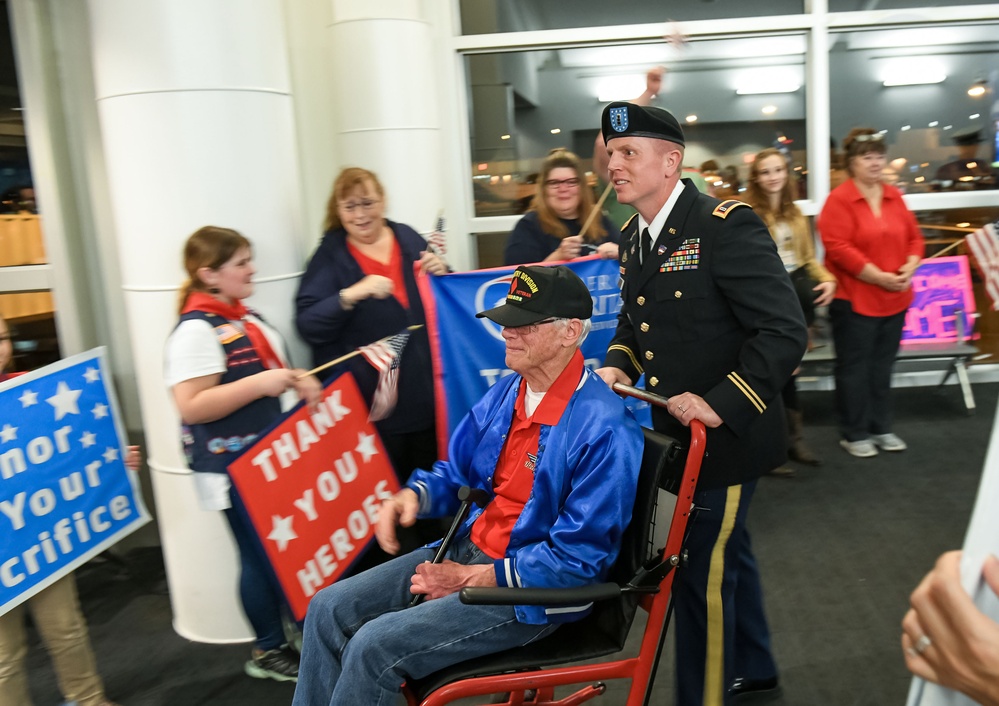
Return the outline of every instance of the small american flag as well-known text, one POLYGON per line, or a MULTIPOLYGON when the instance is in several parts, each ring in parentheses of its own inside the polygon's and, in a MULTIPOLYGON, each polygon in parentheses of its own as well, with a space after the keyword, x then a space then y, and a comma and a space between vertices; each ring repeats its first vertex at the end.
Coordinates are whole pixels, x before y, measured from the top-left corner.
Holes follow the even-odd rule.
POLYGON ((992 310, 999 310, 999 224, 989 224, 972 232, 966 237, 966 241, 973 254, 984 279, 986 290, 992 302, 992 310))
POLYGON ((379 421, 390 415, 397 402, 398 372, 402 353, 410 336, 410 332, 406 330, 400 333, 361 347, 358 350, 371 365, 379 371, 379 377, 370 408, 369 421, 379 421))
POLYGON ((429 247, 432 253, 442 257, 447 253, 446 240, 445 218, 442 211, 438 216, 435 222, 434 229, 427 239, 429 247))

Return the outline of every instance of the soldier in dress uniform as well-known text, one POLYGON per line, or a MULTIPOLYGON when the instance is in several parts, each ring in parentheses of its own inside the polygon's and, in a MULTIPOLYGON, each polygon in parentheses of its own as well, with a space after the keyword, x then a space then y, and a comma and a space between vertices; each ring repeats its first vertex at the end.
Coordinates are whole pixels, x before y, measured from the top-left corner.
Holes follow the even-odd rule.
POLYGON ((633 384, 644 372, 646 389, 668 398, 668 409, 653 409, 653 427, 679 439, 689 439, 689 421, 699 419, 708 427, 707 450, 695 499, 699 508, 688 539, 689 561, 676 577, 677 702, 680 706, 727 705, 743 694, 757 695, 779 689, 757 571, 746 528, 748 506, 758 478, 786 460, 786 431, 780 391, 805 352, 807 335, 801 309, 768 229, 747 204, 735 200, 721 201, 699 193, 688 180, 680 178, 684 149, 684 133, 673 115, 662 109, 619 102, 610 104, 603 113, 602 129, 610 157, 609 171, 620 202, 632 205, 639 212, 623 229, 620 253, 623 304, 604 367, 597 371, 607 382, 633 384))
POLYGON ((984 141, 982 127, 973 127, 954 132, 951 137, 958 150, 958 155, 956 159, 943 165, 937 170, 935 178, 942 190, 966 190, 993 189, 997 187, 996 171, 990 166, 987 157, 977 157, 978 145, 984 141))

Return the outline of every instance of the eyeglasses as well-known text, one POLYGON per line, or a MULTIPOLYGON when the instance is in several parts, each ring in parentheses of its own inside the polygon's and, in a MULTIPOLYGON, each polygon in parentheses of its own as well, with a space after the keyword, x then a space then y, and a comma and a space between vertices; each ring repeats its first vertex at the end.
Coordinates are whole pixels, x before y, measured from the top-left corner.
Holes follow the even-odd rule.
POLYGON ((506 330, 517 332, 519 334, 532 334, 537 333, 541 326, 555 322, 563 319, 560 317, 552 317, 535 323, 517 327, 505 327, 506 330))
POLYGON ((361 211, 368 212, 372 211, 382 201, 366 199, 358 202, 341 202, 338 207, 348 213, 353 213, 359 210, 361 211))
POLYGON ((547 180, 543 183, 545 187, 551 190, 556 190, 563 186, 567 186, 571 188, 575 188, 579 186, 581 181, 579 178, 568 178, 570 179, 556 180, 547 180))
POLYGON ((857 142, 872 142, 881 141, 884 139, 884 135, 880 133, 876 133, 872 134, 866 134, 856 135, 853 139, 857 142))

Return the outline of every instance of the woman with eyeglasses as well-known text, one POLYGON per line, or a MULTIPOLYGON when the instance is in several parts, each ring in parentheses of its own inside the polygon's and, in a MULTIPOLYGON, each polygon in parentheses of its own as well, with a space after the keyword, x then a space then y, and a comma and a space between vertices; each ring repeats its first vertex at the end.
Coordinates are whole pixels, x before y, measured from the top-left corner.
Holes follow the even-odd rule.
POLYGON ((831 192, 816 222, 826 250, 825 265, 838 282, 838 289, 829 310, 836 356, 835 368, 836 402, 842 447, 854 457, 873 457, 880 451, 904 451, 908 445, 892 431, 891 377, 908 308, 913 298, 910 281, 924 254, 924 239, 915 219, 896 188, 883 182, 887 150, 882 134, 868 128, 854 128, 842 143, 850 178, 831 192))
MULTIPOLYGON (((296 298, 296 325, 301 335, 310 346, 317 366, 417 324, 425 324, 426 318, 414 274, 414 262, 422 273, 443 274, 448 270, 440 258, 429 251, 426 241, 411 227, 385 218, 386 202, 384 189, 374 172, 351 166, 337 175, 327 206, 325 233, 302 278, 296 298)), ((396 405, 389 415, 375 423, 401 484, 405 482, 414 468, 430 468, 437 459, 434 404, 430 347, 426 327, 413 330, 401 354, 396 405)), ((361 356, 357 356, 326 372, 325 376, 349 368, 369 402, 377 385, 378 371, 361 356)), ((408 536, 407 549, 440 537, 434 525, 433 536, 408 536)), ((378 549, 369 550, 369 562, 377 561, 378 549)), ((422 526, 416 535, 430 531, 422 526)))
POLYGON ((506 265, 564 261, 598 253, 604 259, 617 259, 620 235, 602 212, 595 217, 584 234, 580 234, 582 227, 595 207, 595 199, 579 160, 574 153, 561 149, 552 151, 543 163, 537 182, 536 192, 528 212, 521 218, 510 235, 505 248, 504 259, 506 265))
MULTIPOLYGON (((816 307, 829 305, 837 288, 835 277, 816 260, 812 233, 808 221, 794 202, 796 187, 790 176, 788 159, 775 148, 767 148, 758 153, 750 167, 750 176, 744 199, 765 222, 776 245, 781 258, 794 286, 808 326, 814 323, 816 307)), ((820 465, 820 460, 804 442, 801 410, 796 390, 796 375, 792 375, 781 392, 788 421, 788 455, 793 460, 811 465, 820 465)), ((789 476, 795 473, 788 465, 772 470, 770 475, 789 476)))

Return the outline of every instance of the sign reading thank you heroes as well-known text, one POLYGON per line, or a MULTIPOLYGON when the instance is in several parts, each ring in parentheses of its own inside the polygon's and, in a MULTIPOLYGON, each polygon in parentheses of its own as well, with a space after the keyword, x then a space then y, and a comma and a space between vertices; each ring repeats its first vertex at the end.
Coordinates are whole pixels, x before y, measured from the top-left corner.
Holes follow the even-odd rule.
POLYGON ((379 504, 399 489, 398 480, 372 423, 368 419, 368 410, 352 375, 346 372, 327 384, 315 412, 300 404, 228 466, 230 476, 296 620, 303 620, 311 596, 337 580, 373 541, 379 504))

